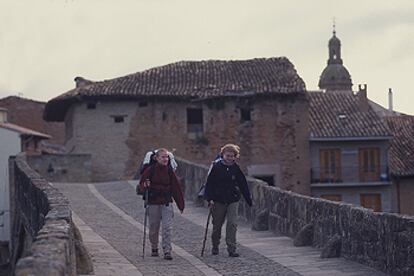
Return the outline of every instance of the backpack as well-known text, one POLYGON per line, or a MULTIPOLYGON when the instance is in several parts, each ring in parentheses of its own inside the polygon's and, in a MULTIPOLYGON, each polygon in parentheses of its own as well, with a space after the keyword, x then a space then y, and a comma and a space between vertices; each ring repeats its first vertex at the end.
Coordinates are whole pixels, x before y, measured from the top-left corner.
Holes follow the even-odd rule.
POLYGON ((200 188, 198 194, 198 198, 201 199, 205 199, 205 191, 207 179, 212 170, 213 166, 222 160, 222 156, 221 155, 217 155, 215 159, 211 162, 211 164, 207 173, 206 180, 206 181, 200 188))
MULTIPOLYGON (((145 155, 143 160, 139 168, 136 172, 133 177, 134 180, 138 180, 142 174, 148 167, 153 165, 157 162, 155 158, 156 152, 159 150, 155 150, 151 151, 148 151, 145 155)), ((169 159, 168 164, 169 171, 170 170, 174 171, 177 169, 178 165, 176 161, 175 160, 174 155, 170 152, 168 152, 169 159)))
MULTIPOLYGON (((150 168, 150 172, 149 179, 151 180, 153 176, 154 172, 153 168, 156 163, 155 155, 157 151, 158 150, 154 150, 146 153, 142 162, 139 168, 136 172, 133 177, 134 180, 138 180, 145 170, 149 167, 152 167, 150 168)), ((169 159, 168 164, 168 172, 170 176, 172 174, 171 173, 177 169, 178 165, 176 161, 175 160, 174 155, 170 152, 168 152, 169 159)), ((137 193, 138 195, 142 195, 144 200, 145 200, 145 196, 143 192, 142 192, 137 189, 137 193)))

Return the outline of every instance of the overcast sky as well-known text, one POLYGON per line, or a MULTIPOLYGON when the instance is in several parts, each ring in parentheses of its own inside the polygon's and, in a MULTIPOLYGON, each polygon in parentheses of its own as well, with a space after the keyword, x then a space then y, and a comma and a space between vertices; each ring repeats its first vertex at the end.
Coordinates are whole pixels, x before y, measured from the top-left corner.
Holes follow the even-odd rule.
POLYGON ((394 109, 414 115, 414 69, 414 0, 351 0, 345 1, 325 0, 300 1, 294 0, 204 0, 44 0, 0 0, 0 98, 10 95, 17 95, 36 100, 46 101, 74 88, 74 77, 80 76, 93 80, 111 79, 180 60, 231 59, 243 59, 286 56, 293 63, 309 90, 317 89, 318 80, 328 58, 328 41, 332 35, 332 21, 335 16, 337 35, 342 43, 342 58, 351 75, 355 91, 358 84, 364 83, 368 84, 368 97, 386 107, 388 88, 394 88, 394 109))

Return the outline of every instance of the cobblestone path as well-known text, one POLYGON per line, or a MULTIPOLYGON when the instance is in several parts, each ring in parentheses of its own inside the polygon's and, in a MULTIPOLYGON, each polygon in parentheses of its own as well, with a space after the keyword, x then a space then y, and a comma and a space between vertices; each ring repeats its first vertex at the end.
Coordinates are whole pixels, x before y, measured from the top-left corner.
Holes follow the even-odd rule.
MULTIPOLYGON (((203 208, 195 207, 190 203, 186 203, 188 207, 182 216, 175 208, 173 232, 173 261, 166 261, 162 257, 156 258, 149 256, 150 250, 148 239, 146 243, 146 257, 142 259, 142 246, 144 215, 143 200, 136 196, 133 186, 126 182, 109 182, 107 183, 82 184, 66 183, 53 183, 69 198, 73 210, 86 225, 104 240, 131 264, 137 268, 137 275, 184 275, 282 275, 291 276, 300 275, 317 276, 330 275, 375 276, 384 274, 356 263, 338 259, 323 260, 318 257, 319 251, 311 248, 294 248, 289 238, 276 236, 268 232, 255 232, 246 227, 240 226, 238 240, 242 244, 237 248, 242 257, 236 258, 229 258, 223 241, 219 256, 212 256, 209 236, 204 257, 200 257, 204 228, 207 212, 203 208), (279 246, 267 246, 272 242, 277 242, 279 246), (305 262, 297 258, 303 254, 305 262)), ((104 275, 117 275, 113 271, 104 275)))

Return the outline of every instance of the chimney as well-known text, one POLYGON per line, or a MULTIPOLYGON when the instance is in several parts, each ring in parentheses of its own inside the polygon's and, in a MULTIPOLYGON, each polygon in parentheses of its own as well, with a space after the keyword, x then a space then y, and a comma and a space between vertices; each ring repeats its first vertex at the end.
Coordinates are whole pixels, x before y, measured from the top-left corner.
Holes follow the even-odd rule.
POLYGON ((0 108, 0 123, 7 123, 7 109, 3 108, 0 108))
POLYGON ((367 111, 368 109, 367 89, 367 85, 365 84, 361 85, 362 84, 358 85, 358 87, 359 90, 357 94, 358 100, 360 107, 363 111, 367 111))
POLYGON ((77 75, 74 80, 76 84, 76 88, 85 86, 93 83, 93 82, 82 77, 78 76, 77 75))
POLYGON ((388 97, 388 110, 391 112, 393 112, 393 93, 391 88, 389 88, 388 97))

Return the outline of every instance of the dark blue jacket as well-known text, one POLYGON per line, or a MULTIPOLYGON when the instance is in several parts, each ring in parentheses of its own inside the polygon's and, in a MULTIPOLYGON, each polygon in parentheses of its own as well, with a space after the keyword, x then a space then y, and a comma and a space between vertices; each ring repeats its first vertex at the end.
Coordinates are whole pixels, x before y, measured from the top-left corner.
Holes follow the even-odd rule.
POLYGON ((253 205, 250 193, 245 176, 237 164, 235 163, 229 166, 220 161, 214 164, 210 173, 208 176, 205 191, 205 198, 207 201, 212 200, 218 202, 227 204, 239 201, 242 194, 249 206, 253 205))

